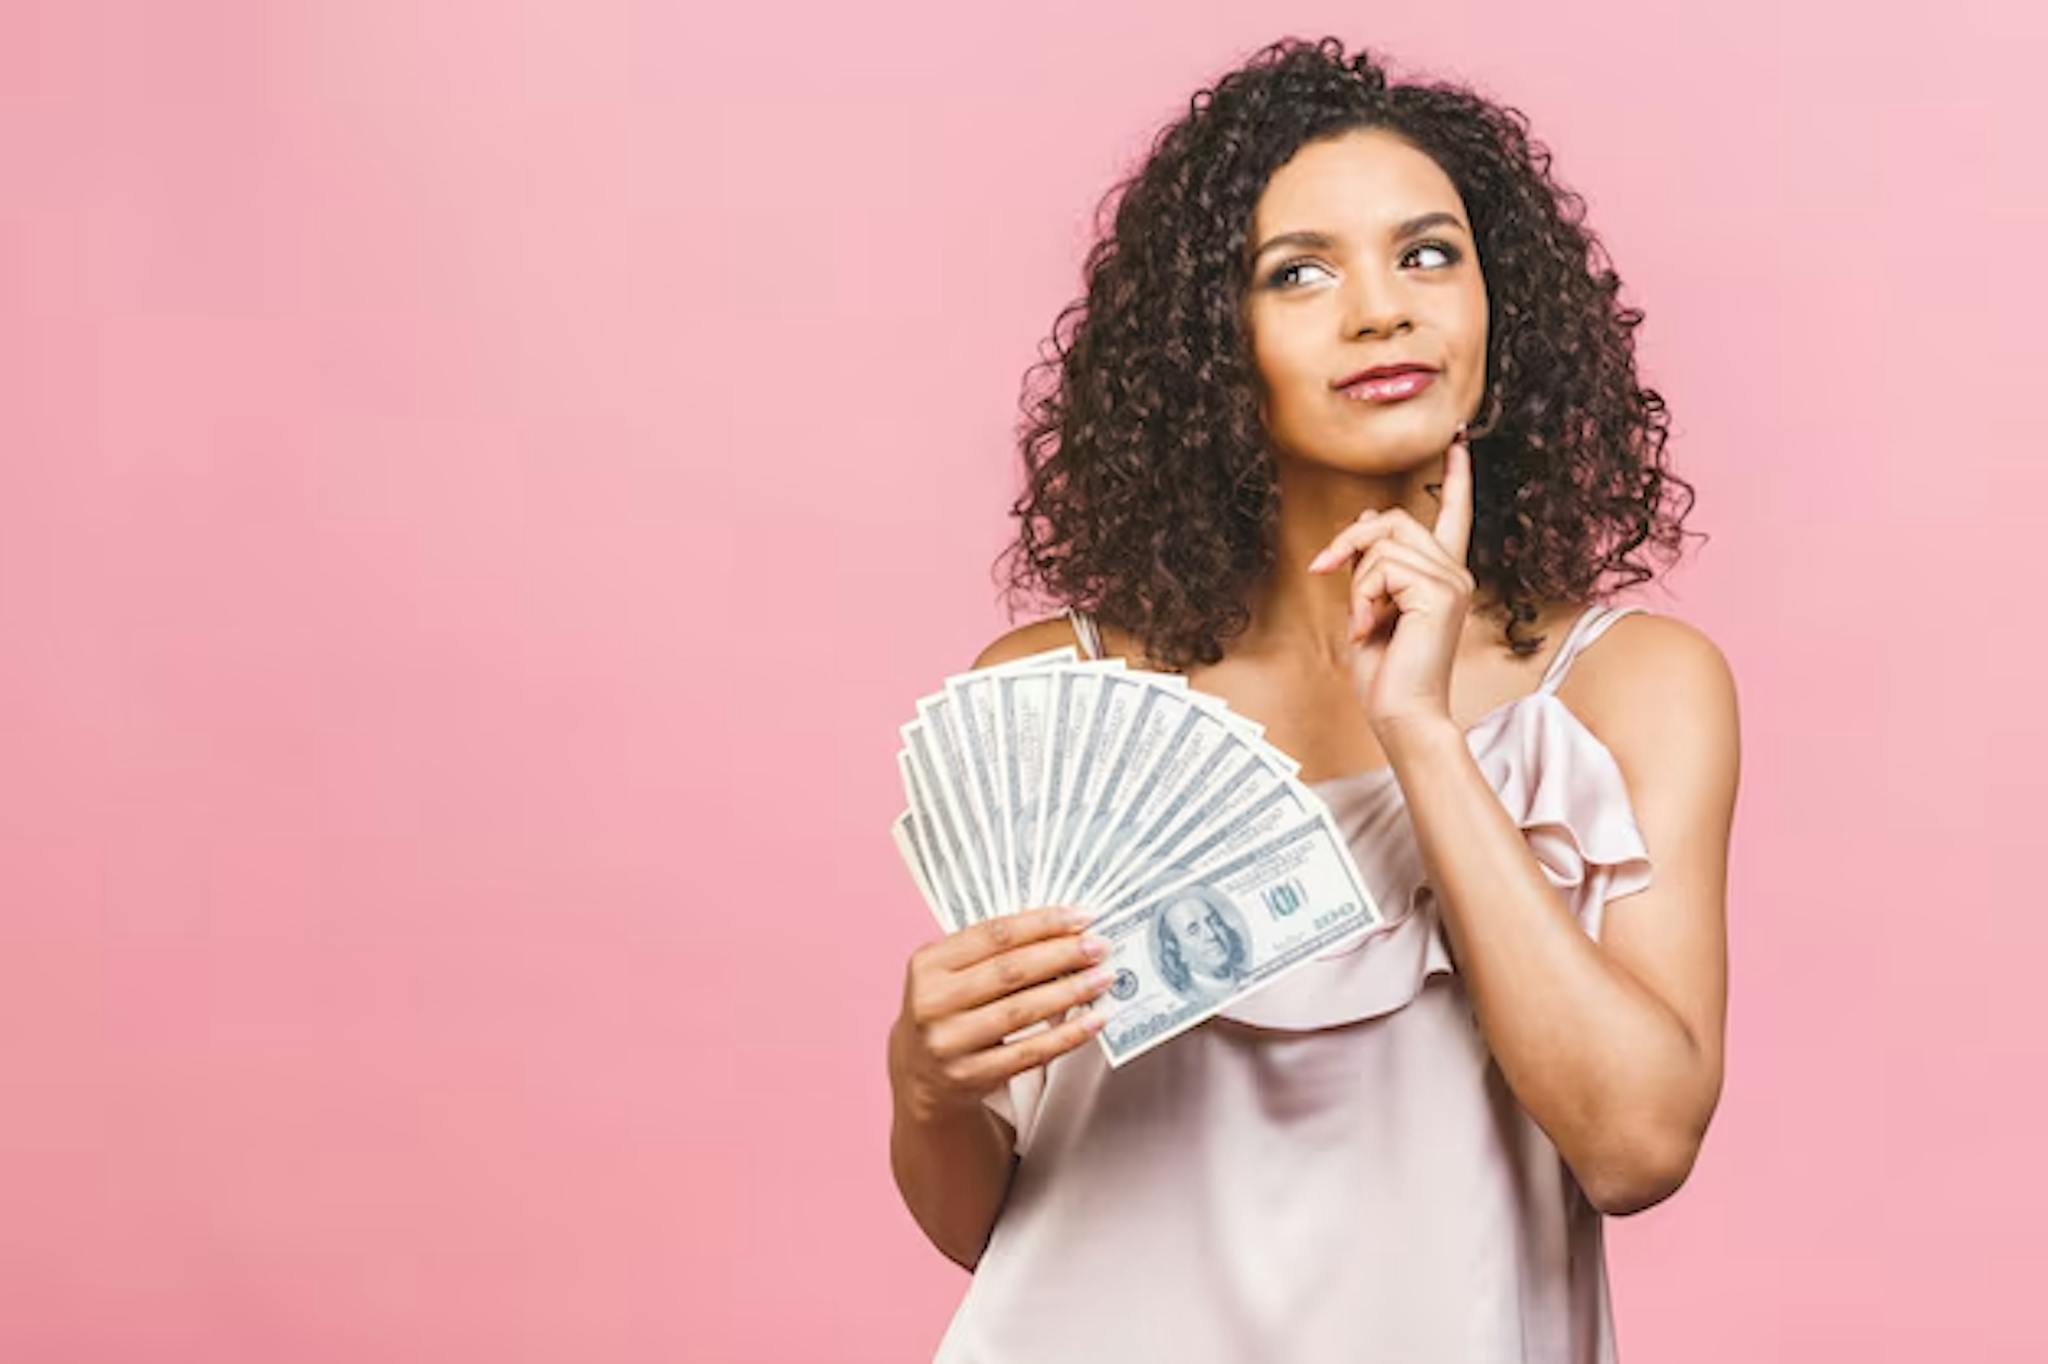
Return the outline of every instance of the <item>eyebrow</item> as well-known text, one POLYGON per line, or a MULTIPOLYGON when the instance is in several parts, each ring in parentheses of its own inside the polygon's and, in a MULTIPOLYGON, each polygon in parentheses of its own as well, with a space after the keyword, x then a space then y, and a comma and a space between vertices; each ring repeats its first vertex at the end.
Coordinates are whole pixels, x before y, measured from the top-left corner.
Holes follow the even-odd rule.
MULTIPOLYGON (((1283 245, 1296 245, 1325 250, 1333 248, 1337 243, 1336 238, 1325 232, 1302 230, 1278 234, 1259 246, 1249 259, 1254 264, 1268 252, 1283 245)), ((1407 239, 1433 227, 1448 226, 1466 230, 1463 223, 1452 213, 1441 211, 1432 211, 1403 222, 1394 229, 1392 236, 1395 241, 1407 239)))

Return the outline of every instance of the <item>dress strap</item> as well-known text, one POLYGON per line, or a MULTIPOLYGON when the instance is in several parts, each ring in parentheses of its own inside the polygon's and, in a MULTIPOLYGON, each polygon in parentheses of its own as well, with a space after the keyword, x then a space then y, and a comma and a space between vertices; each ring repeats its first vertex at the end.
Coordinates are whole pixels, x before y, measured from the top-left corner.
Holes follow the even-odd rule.
POLYGON ((1092 615, 1077 608, 1069 607, 1066 613, 1080 642, 1084 657, 1096 661, 1102 657, 1103 651, 1099 628, 1092 615))
POLYGON ((1574 622, 1552 660, 1538 687, 1538 691, 1553 691, 1562 681, 1575 657, 1603 633, 1608 626, 1625 614, 1647 610, 1639 604, 1605 605, 1595 603, 1584 610, 1574 622))

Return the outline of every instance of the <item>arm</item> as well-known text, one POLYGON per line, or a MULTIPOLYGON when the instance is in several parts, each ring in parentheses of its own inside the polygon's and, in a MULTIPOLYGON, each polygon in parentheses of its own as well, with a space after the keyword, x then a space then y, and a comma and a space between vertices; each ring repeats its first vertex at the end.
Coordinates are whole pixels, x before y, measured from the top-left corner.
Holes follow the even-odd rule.
MULTIPOLYGON (((1073 974, 1100 959, 1079 932, 1089 916, 1061 916, 1056 910, 1034 910, 973 925, 919 949, 910 962, 902 1011, 889 1033, 888 1054, 893 1099, 890 1151, 893 1178, 909 1212, 937 1249, 963 1268, 974 1269, 989 1239, 1015 1170, 1015 1132, 979 1099, 1021 1070, 1042 1064, 1092 1038, 1093 1013, 1007 1045, 1000 1039, 1098 994, 1108 982, 1073 974)), ((992 666, 1071 642, 1071 629, 1058 619, 1014 629, 983 650, 972 667, 992 666)))
POLYGON ((1574 673, 1578 710, 1617 758, 1656 872, 1653 884, 1617 902, 1598 943, 1586 935, 1480 771, 1454 723, 1408 723, 1387 737, 1452 948, 1482 1032, 1518 1101, 1553 1141, 1592 1202, 1610 1216, 1640 1211, 1675 1193, 1691 1170, 1721 1091, 1726 990, 1725 868, 1739 762, 1734 687, 1722 656, 1703 635, 1671 617, 1638 616, 1612 626, 1606 648, 1587 651, 1574 673))
POLYGON ((924 944, 913 953, 907 970, 903 1006, 890 1034, 889 1066, 892 1094, 891 1162, 898 1186, 912 1215, 941 1252, 966 1268, 978 1263, 1009 1185, 1014 1139, 1007 1126, 981 1099, 1015 1076, 1094 1039, 1102 1017, 1092 1010, 1062 1022, 1059 1015, 1098 996, 1110 981, 1110 972, 1093 968, 1107 953, 1108 943, 1083 931, 1093 914, 1065 907, 1042 907, 994 917, 924 944), (1041 1021, 1048 1027, 1016 1037, 1041 1021))
MULTIPOLYGON (((954 1262, 972 1271, 986 1245, 1014 1170, 1014 1135, 1004 1121, 984 1105, 936 1114, 919 1112, 900 1092, 893 1103, 890 1150, 893 1177, 907 1208, 933 1245, 954 1262)), ((897 1071, 901 1026, 890 1031, 891 1070, 897 1071)))

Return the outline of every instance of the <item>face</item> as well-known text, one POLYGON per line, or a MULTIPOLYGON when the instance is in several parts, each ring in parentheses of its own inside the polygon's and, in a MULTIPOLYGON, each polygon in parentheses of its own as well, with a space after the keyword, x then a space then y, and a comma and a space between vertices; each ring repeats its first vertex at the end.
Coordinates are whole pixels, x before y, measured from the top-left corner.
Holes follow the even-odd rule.
POLYGON ((1265 388, 1260 410, 1279 455, 1362 473, 1396 472, 1444 453, 1460 422, 1474 419, 1484 392, 1488 301, 1465 206, 1450 179, 1432 159, 1389 131, 1357 130, 1303 147, 1272 175, 1256 206, 1249 244, 1254 251, 1245 311, 1255 360, 1265 388), (1413 396, 1357 394, 1337 386, 1359 370, 1395 363, 1420 363, 1437 371, 1413 396))
POLYGON ((1213 909, 1203 901, 1188 899, 1171 904, 1166 911, 1167 923, 1179 943, 1184 960, 1193 968, 1211 976, 1225 974, 1231 956, 1230 945, 1213 909))

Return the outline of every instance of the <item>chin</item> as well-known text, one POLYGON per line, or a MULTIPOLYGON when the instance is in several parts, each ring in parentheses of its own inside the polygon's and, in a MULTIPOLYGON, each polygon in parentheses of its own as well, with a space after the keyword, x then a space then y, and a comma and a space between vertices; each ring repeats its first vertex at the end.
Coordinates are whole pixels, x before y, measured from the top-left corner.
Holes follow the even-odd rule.
POLYGON ((1362 441, 1355 435, 1349 441, 1337 442, 1295 457, 1300 463, 1347 473, 1369 475, 1387 475, 1404 472, 1425 461, 1442 454, 1449 446, 1455 427, 1454 422, 1437 435, 1434 431, 1390 434, 1382 438, 1362 441))

